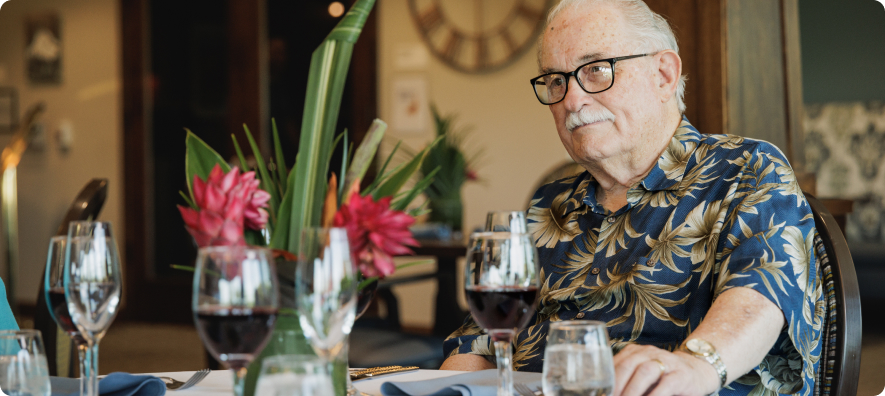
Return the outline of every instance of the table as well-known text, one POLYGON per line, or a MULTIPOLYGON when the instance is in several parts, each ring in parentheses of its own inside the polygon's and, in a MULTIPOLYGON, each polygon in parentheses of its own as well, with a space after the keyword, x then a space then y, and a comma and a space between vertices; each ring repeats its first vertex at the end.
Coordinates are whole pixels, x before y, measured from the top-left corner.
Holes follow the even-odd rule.
MULTIPOLYGON (((463 373, 463 371, 420 370, 410 372, 390 374, 373 379, 358 380, 354 382, 355 387, 361 391, 373 396, 381 395, 380 388, 383 383, 389 381, 415 381, 446 377, 463 373)), ((175 392, 176 395, 189 396, 218 396, 222 395, 229 396, 233 394, 232 388, 233 384, 231 371, 226 370, 214 370, 202 381, 197 385, 189 389, 175 392)), ((181 380, 185 380, 195 373, 191 371, 185 372, 151 373, 146 375, 166 376, 181 380)))

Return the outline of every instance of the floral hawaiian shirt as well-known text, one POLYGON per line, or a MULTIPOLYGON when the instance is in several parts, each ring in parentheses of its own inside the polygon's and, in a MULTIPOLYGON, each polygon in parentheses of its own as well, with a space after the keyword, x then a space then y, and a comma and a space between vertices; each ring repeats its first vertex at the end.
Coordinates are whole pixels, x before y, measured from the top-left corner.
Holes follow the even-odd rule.
MULTIPOLYGON (((701 322, 717 295, 733 287, 748 287, 757 291, 781 308, 787 323, 772 349, 755 369, 728 385, 719 394, 812 394, 819 365, 824 304, 821 282, 815 271, 813 242, 816 232, 811 211, 783 154, 771 143, 730 135, 701 135, 685 118, 649 175, 629 189, 626 206, 612 214, 595 201, 597 184, 588 172, 547 184, 534 195, 527 218, 540 255, 541 291, 535 316, 514 338, 513 365, 516 370, 541 371, 549 322, 567 320, 597 320, 606 322, 614 352, 631 343, 651 345, 674 351, 701 322)), ((464 353, 494 356, 494 345, 470 317, 443 343, 446 356, 464 353)))

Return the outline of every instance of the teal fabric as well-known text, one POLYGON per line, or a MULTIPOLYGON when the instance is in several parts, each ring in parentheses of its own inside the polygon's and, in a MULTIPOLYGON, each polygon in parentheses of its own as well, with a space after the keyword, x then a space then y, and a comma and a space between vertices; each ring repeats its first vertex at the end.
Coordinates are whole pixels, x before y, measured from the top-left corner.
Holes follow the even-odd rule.
POLYGON ((0 330, 20 330, 7 299, 7 293, 2 279, 0 279, 0 302, 0 330))

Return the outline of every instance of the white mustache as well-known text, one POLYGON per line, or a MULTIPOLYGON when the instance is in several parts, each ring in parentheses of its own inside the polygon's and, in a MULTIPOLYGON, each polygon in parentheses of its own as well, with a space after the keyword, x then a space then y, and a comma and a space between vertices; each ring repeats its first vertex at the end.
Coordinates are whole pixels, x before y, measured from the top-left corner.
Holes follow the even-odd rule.
POLYGON ((570 112, 567 118, 565 126, 571 132, 578 127, 589 124, 602 121, 610 121, 614 122, 615 118, 615 115, 605 108, 593 111, 585 108, 583 108, 578 112, 570 112))

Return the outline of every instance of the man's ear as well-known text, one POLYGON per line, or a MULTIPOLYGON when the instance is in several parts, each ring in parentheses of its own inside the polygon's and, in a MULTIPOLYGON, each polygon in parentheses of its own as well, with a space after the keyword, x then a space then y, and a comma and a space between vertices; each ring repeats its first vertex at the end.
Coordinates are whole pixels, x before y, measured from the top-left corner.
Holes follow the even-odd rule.
POLYGON ((658 70, 658 76, 657 89, 662 102, 666 102, 672 98, 675 94, 682 71, 682 61, 678 54, 672 50, 662 50, 656 55, 658 70))

